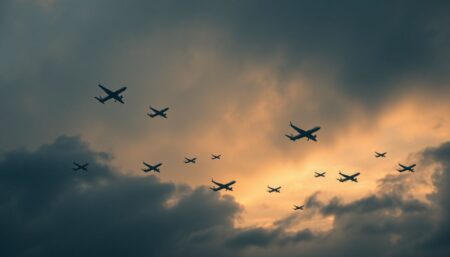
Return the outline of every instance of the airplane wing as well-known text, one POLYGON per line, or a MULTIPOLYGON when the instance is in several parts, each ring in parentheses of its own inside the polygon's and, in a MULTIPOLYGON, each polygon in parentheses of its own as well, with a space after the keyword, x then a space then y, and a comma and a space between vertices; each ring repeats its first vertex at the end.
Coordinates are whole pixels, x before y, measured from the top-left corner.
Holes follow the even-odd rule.
POLYGON ((224 187, 225 185, 217 182, 213 180, 212 179, 212 183, 213 183, 218 186, 220 187, 224 187))
POLYGON ((123 87, 119 89, 114 92, 115 94, 119 94, 123 92, 127 89, 127 87, 123 87))
POLYGON ((287 135, 285 136, 289 138, 289 139, 294 141, 299 139, 305 137, 305 134, 299 134, 297 135, 287 135))
POLYGON ((305 135, 305 131, 296 126, 292 124, 292 123, 291 121, 290 126, 299 133, 303 135, 304 133, 305 135))
POLYGON ((316 127, 311 129, 307 131, 306 132, 306 133, 311 134, 321 129, 319 128, 321 127, 316 127))
POLYGON ((154 112, 157 113, 160 111, 158 110, 157 110, 154 108, 150 106, 149 108, 154 112))
POLYGON ((169 110, 169 107, 162 109, 161 112, 165 112, 169 110))
POLYGON ((398 165, 400 166, 404 169, 407 168, 407 167, 401 164, 398 165))
POLYGON ((113 92, 100 84, 98 86, 106 93, 109 95, 113 94, 113 92))
POLYGON ((227 187, 228 187, 234 184, 235 182, 236 181, 232 181, 224 185, 227 187))
POLYGON ((153 167, 157 168, 160 167, 162 164, 163 163, 159 163, 153 167))

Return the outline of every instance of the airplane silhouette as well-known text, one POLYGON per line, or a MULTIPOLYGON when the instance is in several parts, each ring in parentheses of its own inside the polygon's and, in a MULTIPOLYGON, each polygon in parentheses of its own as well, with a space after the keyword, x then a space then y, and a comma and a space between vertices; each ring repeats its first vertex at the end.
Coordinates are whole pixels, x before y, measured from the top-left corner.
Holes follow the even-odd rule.
POLYGON ((294 210, 304 210, 304 205, 299 206, 295 205, 294 206, 294 210))
POLYGON ((338 181, 343 182, 349 181, 358 182, 357 178, 360 174, 359 172, 352 175, 348 175, 344 174, 339 171, 339 175, 343 176, 342 177, 337 179, 338 181))
POLYGON ((160 173, 160 169, 159 168, 162 164, 163 163, 158 163, 154 165, 151 165, 145 162, 142 163, 148 168, 142 169, 142 171, 147 172, 152 171, 160 173))
POLYGON ((211 178, 211 182, 215 184, 218 187, 210 187, 210 189, 214 191, 218 191, 224 189, 226 190, 224 191, 233 191, 233 188, 230 186, 236 183, 237 182, 233 180, 233 181, 223 184, 215 181, 212 179, 211 178))
POLYGON ((195 157, 191 159, 185 157, 185 159, 184 163, 188 164, 189 163, 195 164, 197 159, 196 157, 195 157))
POLYGON ((321 172, 323 173, 317 172, 313 172, 316 174, 314 175, 317 179, 317 177, 325 177, 326 172, 321 172))
POLYGON ((397 169, 398 172, 405 172, 403 171, 415 172, 414 168, 416 165, 417 164, 413 164, 409 166, 403 165, 399 163, 398 165, 403 169, 397 169))
POLYGON ((221 154, 217 155, 212 154, 211 156, 213 157, 210 159, 214 160, 218 160, 221 159, 221 154))
POLYGON ((154 113, 147 113, 148 116, 152 118, 157 117, 155 116, 160 116, 164 118, 167 118, 166 110, 167 112, 169 109, 169 107, 159 110, 156 109, 150 106, 149 105, 150 110, 154 113))
POLYGON ((267 185, 268 190, 266 191, 270 193, 275 192, 280 193, 281 186, 275 188, 268 186, 267 185))
POLYGON ((100 97, 93 97, 103 104, 107 101, 111 99, 114 99, 116 103, 117 101, 123 104, 124 104, 123 99, 122 101, 123 97, 121 94, 123 92, 127 89, 127 87, 123 87, 115 91, 112 91, 108 89, 100 84, 98 86, 108 95, 104 97, 98 96, 100 97))
POLYGON ((87 171, 87 169, 88 163, 83 164, 81 165, 75 162, 72 163, 76 166, 78 167, 72 168, 74 171, 77 171, 81 169, 82 170, 87 171))
POLYGON ((311 140, 313 141, 317 141, 317 135, 312 134, 320 130, 320 127, 315 127, 306 131, 301 129, 298 127, 292 124, 292 122, 290 122, 290 126, 299 134, 295 135, 292 134, 288 135, 284 135, 292 141, 295 141, 304 137, 308 138, 307 139, 307 141, 311 140))
POLYGON ((386 157, 387 152, 379 153, 380 152, 375 152, 375 157, 377 158, 382 157, 382 158, 386 157))

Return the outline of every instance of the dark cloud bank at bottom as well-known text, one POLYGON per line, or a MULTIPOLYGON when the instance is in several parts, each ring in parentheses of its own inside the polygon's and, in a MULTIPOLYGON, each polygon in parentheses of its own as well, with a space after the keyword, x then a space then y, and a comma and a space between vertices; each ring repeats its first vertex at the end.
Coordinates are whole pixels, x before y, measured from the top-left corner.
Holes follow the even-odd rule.
POLYGON ((274 223, 274 227, 270 229, 257 227, 245 228, 234 228, 233 221, 243 209, 232 197, 222 196, 203 187, 193 189, 186 186, 160 182, 155 176, 141 177, 129 177, 121 175, 106 164, 109 158, 109 154, 90 151, 89 146, 77 137, 58 137, 54 143, 42 146, 35 151, 19 150, 5 153, 0 159, 0 256, 237 256, 445 256, 450 256, 450 198, 449 194, 450 170, 450 142, 445 143, 438 147, 425 149, 422 154, 424 164, 439 164, 433 175, 433 182, 436 188, 435 192, 429 196, 430 201, 426 203, 405 196, 401 179, 385 179, 378 193, 346 204, 336 197, 326 203, 319 201, 316 193, 307 199, 305 212, 293 214, 274 223), (315 234, 308 229, 289 233, 285 229, 309 215, 334 216, 333 230, 315 234), (71 170, 72 161, 89 162, 89 172, 71 170))

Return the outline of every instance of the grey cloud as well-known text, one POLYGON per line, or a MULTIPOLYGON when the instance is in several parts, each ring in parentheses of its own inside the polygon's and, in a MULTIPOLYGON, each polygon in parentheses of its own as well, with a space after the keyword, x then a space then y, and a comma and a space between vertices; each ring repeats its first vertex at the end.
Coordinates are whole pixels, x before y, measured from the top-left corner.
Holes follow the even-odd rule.
POLYGON ((62 136, 53 143, 41 146, 34 151, 20 150, 6 152, 0 160, 0 226, 0 254, 7 256, 40 256, 59 255, 70 256, 89 255, 104 256, 143 255, 164 256, 209 256, 212 252, 219 256, 269 256, 275 254, 282 256, 291 256, 301 250, 303 256, 321 256, 325 255, 346 256, 351 252, 357 255, 372 256, 442 256, 450 253, 450 248, 447 240, 449 205, 447 191, 448 149, 449 143, 425 150, 422 155, 424 164, 438 164, 435 176, 436 191, 430 197, 432 204, 420 202, 407 196, 402 197, 394 191, 372 195, 347 203, 335 198, 327 202, 321 202, 317 193, 306 199, 308 209, 303 212, 295 212, 299 217, 308 212, 334 217, 332 230, 319 233, 305 229, 293 232, 286 231, 289 227, 302 220, 291 215, 275 223, 272 229, 258 227, 248 228, 237 228, 233 226, 233 221, 243 208, 230 197, 221 197, 203 187, 195 188, 160 182, 155 176, 141 177, 125 177, 107 165, 110 155, 93 151, 77 137, 62 136), (71 162, 75 159, 90 162, 89 172, 74 172, 71 168, 71 162), (175 196, 177 200, 174 204, 166 205, 175 196))
MULTIPOLYGON (((21 133, 21 137, 2 141, 6 149, 19 145, 37 145, 65 132, 79 133, 81 128, 94 124, 102 129, 109 122, 116 122, 121 116, 128 125, 138 126, 137 118, 129 117, 129 112, 142 113, 149 101, 162 98, 184 110, 205 110, 205 104, 214 105, 220 97, 225 103, 238 98, 250 105, 256 89, 243 85, 232 86, 236 82, 229 78, 239 75, 239 70, 245 70, 245 63, 252 65, 268 62, 280 51, 284 53, 282 65, 272 67, 280 85, 299 71, 309 78, 309 88, 316 89, 311 97, 319 99, 327 91, 339 92, 348 101, 357 103, 369 110, 377 111, 379 101, 387 102, 405 91, 410 91, 410 85, 400 85, 396 82, 409 75, 417 76, 426 81, 426 89, 447 94, 444 86, 448 80, 446 70, 449 64, 441 54, 448 51, 448 39, 445 27, 434 25, 446 19, 449 7, 448 1, 421 2, 415 1, 364 3, 355 0, 341 3, 290 1, 274 4, 270 1, 223 2, 222 1, 129 1, 125 4, 120 1, 48 1, 46 5, 23 1, 3 1, 0 49, 2 57, 0 61, 0 105, 5 112, 2 131, 7 134, 21 133), (227 68, 217 67, 221 72, 202 76, 187 83, 194 83, 183 90, 173 73, 175 67, 191 67, 193 57, 188 53, 192 47, 211 49, 227 60, 221 60, 227 68), (127 106, 115 109, 114 116, 105 111, 95 110, 96 114, 103 117, 104 123, 87 116, 95 103, 92 97, 98 93, 95 84, 99 82, 115 87, 124 84, 131 85, 127 97, 127 106), (330 75, 337 81, 317 82, 330 75), (208 31, 201 39, 195 37, 204 30, 208 31), (218 32, 218 38, 212 39, 210 31, 218 32)), ((335 100, 324 98, 314 109, 332 125, 342 122, 348 111, 335 100)), ((300 114, 294 111, 276 121, 284 122, 293 117, 302 117, 303 122, 312 122, 309 116, 318 117, 317 113, 300 114)), ((180 122, 190 131, 196 128, 187 115, 179 115, 180 122)), ((118 125, 108 129, 123 133, 124 127, 118 125)), ((208 114, 190 119, 214 118, 214 115, 208 114)), ((288 109, 305 109, 294 102, 288 109)), ((208 108, 222 113, 224 108, 217 106, 208 108)), ((243 103, 239 107, 246 110, 247 105, 243 103)))
POLYGON ((233 219, 241 207, 230 198, 221 198, 203 188, 188 191, 173 207, 166 207, 166 202, 175 195, 176 186, 169 183, 161 183, 153 176, 143 178, 123 177, 107 166, 98 163, 98 158, 103 156, 89 150, 85 144, 75 137, 60 137, 53 144, 42 146, 33 152, 17 151, 6 154, 0 164, 0 183, 1 243, 0 252, 2 256, 47 256, 51 255, 68 256, 93 255, 98 256, 121 256, 129 254, 136 256, 149 255, 170 256, 183 246, 183 239, 192 233, 216 227, 231 227, 233 219), (72 171, 72 163, 74 159, 86 161, 90 163, 88 172, 72 171))

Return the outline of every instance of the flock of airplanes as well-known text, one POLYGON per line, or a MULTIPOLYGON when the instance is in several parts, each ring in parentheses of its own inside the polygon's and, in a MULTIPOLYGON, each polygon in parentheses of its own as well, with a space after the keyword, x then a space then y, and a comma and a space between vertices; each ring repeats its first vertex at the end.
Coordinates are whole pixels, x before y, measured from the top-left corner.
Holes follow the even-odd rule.
MULTIPOLYGON (((317 142, 317 137, 314 133, 320 130, 319 126, 306 130, 301 129, 290 122, 290 127, 298 134, 287 134, 285 135, 289 140, 294 141, 304 138, 317 142)), ((98 86, 107 94, 103 97, 93 97, 103 104, 109 100, 113 100, 124 104, 122 93, 128 88, 126 86, 114 91, 109 89, 104 86, 99 84, 98 86)), ((234 191, 232 186, 237 182, 234 180, 227 183, 221 183, 211 179, 211 181, 214 185, 210 189, 214 191, 218 191, 222 190, 229 191, 234 191)), ((146 114, 152 118, 158 117, 167 118, 167 113, 169 106, 160 110, 154 108, 150 106, 149 108, 151 112, 146 114)), ((336 179, 340 182, 344 182, 349 181, 354 182, 358 182, 357 178, 360 174, 360 171, 350 175, 345 174, 339 171, 339 178, 336 179)), ((163 163, 157 163, 152 165, 145 162, 142 163, 145 167, 142 171, 147 173, 152 171, 155 172, 160 173, 160 168, 163 163)), ((414 168, 417 164, 407 165, 399 164, 400 168, 396 170, 401 173, 406 171, 415 172, 414 168)), ((72 169, 76 171, 80 170, 87 171, 88 163, 82 164, 74 162, 72 163, 76 166, 72 169)), ((267 193, 280 193, 282 187, 280 186, 275 187, 267 186, 267 193)), ((184 164, 195 164, 197 160, 197 157, 189 158, 185 157, 184 164)), ((387 153, 388 152, 375 152, 375 158, 385 158, 387 153)), ((314 172, 314 177, 325 177, 326 172, 314 172)), ((213 160, 221 160, 221 154, 216 155, 212 153, 211 158, 213 160)), ((304 210, 304 205, 299 206, 294 204, 294 210, 304 210)))

